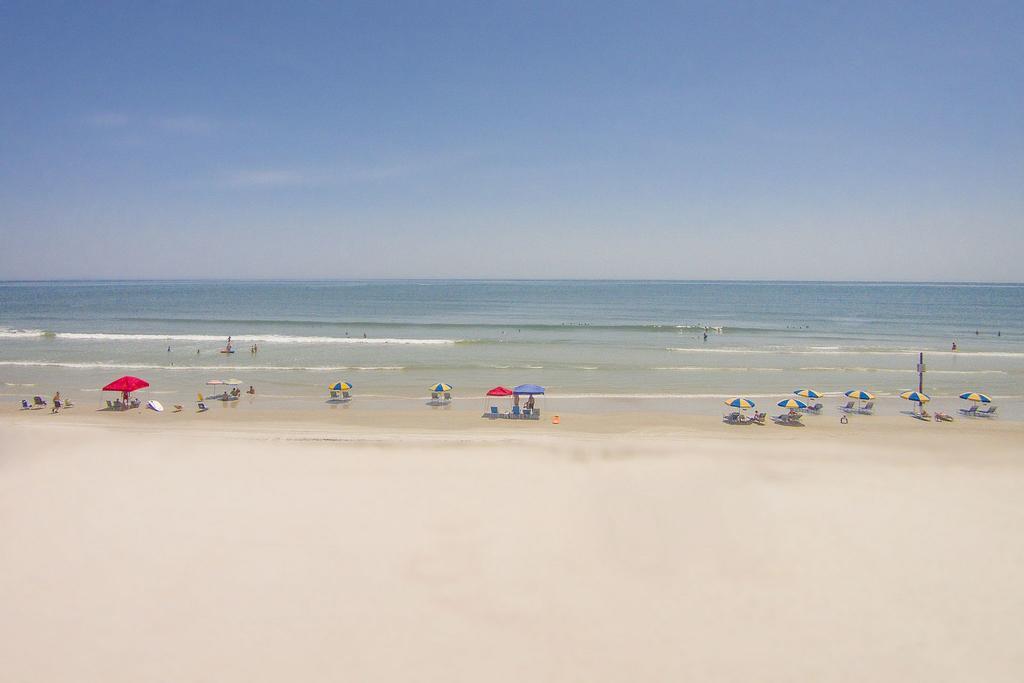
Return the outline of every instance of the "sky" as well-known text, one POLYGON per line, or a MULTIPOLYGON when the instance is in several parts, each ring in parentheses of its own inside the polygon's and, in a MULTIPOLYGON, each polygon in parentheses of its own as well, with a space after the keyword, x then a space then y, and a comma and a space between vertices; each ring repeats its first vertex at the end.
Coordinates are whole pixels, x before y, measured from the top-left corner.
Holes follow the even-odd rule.
POLYGON ((323 278, 452 277, 1023 281, 1024 271, 1024 3, 1018 2, 562 2, 84 3, 6 1, 0 13, 0 279, 103 278, 323 278))

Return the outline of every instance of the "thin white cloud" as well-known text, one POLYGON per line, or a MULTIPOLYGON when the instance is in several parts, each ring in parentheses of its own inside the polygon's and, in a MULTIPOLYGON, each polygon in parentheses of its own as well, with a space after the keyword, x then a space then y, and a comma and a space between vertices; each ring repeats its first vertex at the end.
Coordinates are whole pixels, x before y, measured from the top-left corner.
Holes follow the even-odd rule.
POLYGON ((313 179, 297 171, 284 169, 242 169, 230 172, 226 176, 225 181, 228 186, 238 188, 264 188, 297 186, 315 184, 313 179))
POLYGON ((154 120, 154 125, 159 128, 167 131, 192 134, 204 134, 212 131, 217 127, 214 121, 205 117, 192 115, 160 117, 154 120))
POLYGON ((111 111, 105 112, 97 112, 86 117, 85 122, 90 125, 101 128, 122 128, 131 123, 130 117, 123 113, 111 111))

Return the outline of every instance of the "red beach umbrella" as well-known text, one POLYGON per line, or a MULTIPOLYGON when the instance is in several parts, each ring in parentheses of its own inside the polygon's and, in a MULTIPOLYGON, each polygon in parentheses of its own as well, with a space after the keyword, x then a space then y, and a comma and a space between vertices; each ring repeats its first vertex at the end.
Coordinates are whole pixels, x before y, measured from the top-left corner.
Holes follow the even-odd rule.
POLYGON ((492 389, 485 394, 488 396, 497 396, 501 397, 510 396, 514 393, 512 390, 502 386, 499 386, 492 389))
POLYGON ((123 393, 129 393, 150 386, 148 382, 140 378, 132 376, 124 376, 103 387, 102 391, 115 391, 123 393))

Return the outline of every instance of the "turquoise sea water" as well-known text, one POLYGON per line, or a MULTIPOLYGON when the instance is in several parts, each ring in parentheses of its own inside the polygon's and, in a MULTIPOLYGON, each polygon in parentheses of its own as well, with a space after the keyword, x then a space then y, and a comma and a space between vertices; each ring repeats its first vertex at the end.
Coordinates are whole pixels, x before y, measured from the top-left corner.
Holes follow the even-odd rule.
POLYGON ((740 394, 768 400, 805 386, 833 394, 861 386, 880 395, 893 413, 907 407, 893 396, 917 385, 916 352, 926 353, 926 387, 939 407, 956 408, 955 394, 972 388, 998 396, 1009 416, 1019 412, 1024 390, 1024 285, 735 282, 460 281, 395 281, 221 282, 213 281, 0 283, 0 392, 11 399, 56 390, 99 403, 97 388, 121 374, 138 374, 151 382, 150 395, 168 402, 190 400, 212 378, 236 378, 257 387, 259 398, 304 407, 321 402, 328 382, 350 380, 362 405, 420 405, 431 382, 452 383, 468 408, 479 409, 482 392, 498 384, 540 383, 549 388, 549 401, 586 407, 717 411, 723 397, 740 394), (218 353, 232 335, 236 354, 218 353))

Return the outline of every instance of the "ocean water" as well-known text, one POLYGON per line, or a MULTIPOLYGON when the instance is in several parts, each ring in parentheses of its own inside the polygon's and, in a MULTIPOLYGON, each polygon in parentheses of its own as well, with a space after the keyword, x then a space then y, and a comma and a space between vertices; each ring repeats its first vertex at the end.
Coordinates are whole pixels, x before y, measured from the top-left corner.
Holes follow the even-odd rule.
POLYGON ((103 400, 97 389, 120 374, 135 374, 152 382, 148 395, 171 403, 192 400, 209 379, 237 378, 257 387, 259 400, 306 408, 322 403, 329 383, 345 379, 355 386, 356 406, 420 406, 430 384, 442 381, 456 386, 456 408, 480 410, 482 393, 494 386, 536 382, 549 388, 547 401, 570 409, 718 411, 725 396, 745 395, 767 405, 797 388, 810 387, 831 395, 861 387, 878 394, 891 413, 907 407, 897 393, 917 386, 917 352, 926 354, 926 388, 940 408, 956 408, 956 394, 969 389, 994 394, 1008 416, 1024 417, 1024 285, 752 282, 466 281, 292 281, 0 282, 0 393, 12 399, 59 390, 86 402, 103 400), (237 353, 218 353, 232 335, 237 353))

